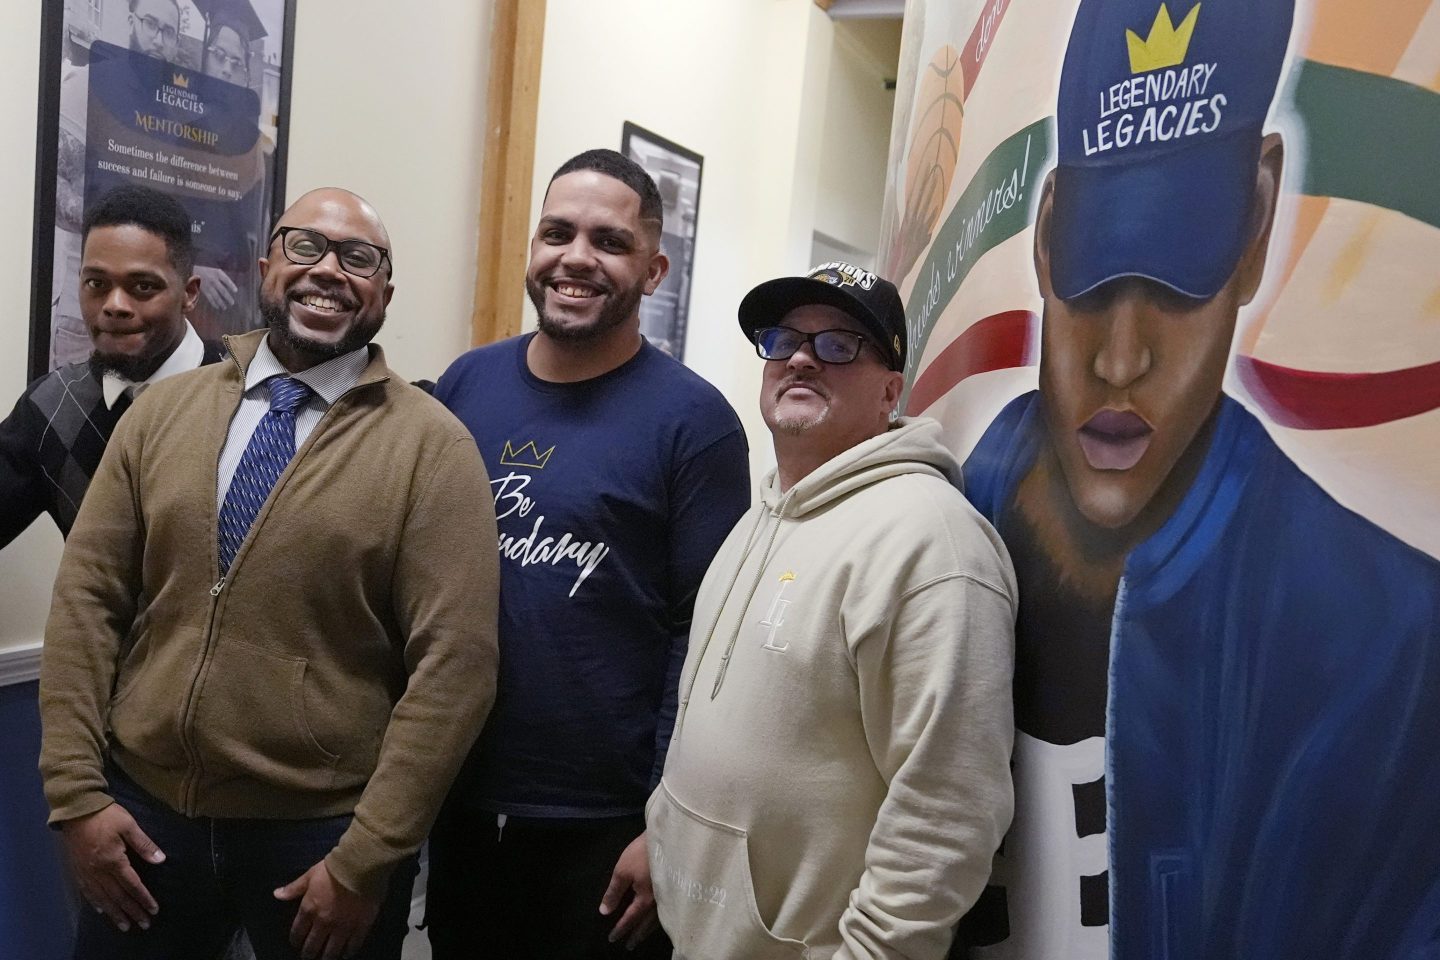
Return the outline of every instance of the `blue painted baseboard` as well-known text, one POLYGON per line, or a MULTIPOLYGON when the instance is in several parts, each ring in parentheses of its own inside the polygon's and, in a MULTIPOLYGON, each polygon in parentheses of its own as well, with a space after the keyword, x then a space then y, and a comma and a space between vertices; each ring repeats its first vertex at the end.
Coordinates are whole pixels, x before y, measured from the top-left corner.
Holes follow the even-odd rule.
POLYGON ((37 767, 40 739, 40 729, 37 700, 38 683, 34 681, 0 686, 0 960, 66 960, 73 949, 73 915, 56 835, 45 824, 47 812, 37 767))

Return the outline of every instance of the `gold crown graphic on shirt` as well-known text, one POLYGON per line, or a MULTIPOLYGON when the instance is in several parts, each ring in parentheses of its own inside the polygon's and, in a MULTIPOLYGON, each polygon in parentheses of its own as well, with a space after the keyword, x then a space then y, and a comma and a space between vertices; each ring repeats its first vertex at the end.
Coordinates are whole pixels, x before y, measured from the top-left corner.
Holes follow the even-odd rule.
POLYGON ((555 444, 542 453, 534 441, 529 441, 518 448, 513 447, 511 441, 504 442, 500 461, 501 465, 522 467, 532 469, 544 469, 555 448, 555 444))

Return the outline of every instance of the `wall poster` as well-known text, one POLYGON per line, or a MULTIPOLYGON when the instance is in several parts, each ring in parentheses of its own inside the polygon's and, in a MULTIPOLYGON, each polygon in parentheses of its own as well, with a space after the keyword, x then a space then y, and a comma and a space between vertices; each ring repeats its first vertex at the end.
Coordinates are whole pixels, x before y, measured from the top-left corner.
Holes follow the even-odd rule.
POLYGON ((907 413, 937 416, 965 467, 967 495, 1008 541, 1021 586, 1016 675, 1015 818, 985 895, 963 922, 954 956, 1055 960, 1231 958, 1381 960, 1440 955, 1440 749, 1440 344, 1440 2, 1347 0, 908 0, 878 269, 901 287, 912 337, 907 413))
POLYGON ((623 124, 621 152, 644 168, 656 182, 663 204, 663 228, 660 250, 669 258, 669 274, 653 295, 642 299, 640 310, 641 333, 655 345, 677 359, 683 359, 693 268, 703 158, 698 154, 629 122, 623 124))
POLYGON ((256 259, 263 254, 272 222, 283 208, 286 140, 295 0, 66 0, 45 5, 43 13, 30 355, 30 377, 87 357, 91 346, 77 303, 81 226, 87 205, 116 185, 139 182, 172 193, 191 214, 202 296, 190 319, 203 339, 258 327, 256 259))

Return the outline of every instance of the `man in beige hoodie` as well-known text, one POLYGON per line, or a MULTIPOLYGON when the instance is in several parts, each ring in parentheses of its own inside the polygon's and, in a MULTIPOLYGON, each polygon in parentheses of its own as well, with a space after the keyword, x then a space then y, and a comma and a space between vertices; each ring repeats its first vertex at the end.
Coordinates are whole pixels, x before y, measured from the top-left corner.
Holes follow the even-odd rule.
POLYGON ((762 482, 761 501, 736 526, 707 572, 698 596, 675 729, 663 777, 647 808, 649 857, 660 917, 681 959, 766 960, 785 957, 938 959, 949 950, 956 922, 981 892, 1011 814, 1012 676, 1016 587, 1010 560, 999 538, 959 493, 959 465, 941 443, 938 423, 892 417, 901 394, 907 342, 903 309, 894 285, 850 264, 822 264, 805 277, 774 279, 752 290, 740 305, 740 325, 766 361, 760 408, 774 438, 777 469, 762 482))

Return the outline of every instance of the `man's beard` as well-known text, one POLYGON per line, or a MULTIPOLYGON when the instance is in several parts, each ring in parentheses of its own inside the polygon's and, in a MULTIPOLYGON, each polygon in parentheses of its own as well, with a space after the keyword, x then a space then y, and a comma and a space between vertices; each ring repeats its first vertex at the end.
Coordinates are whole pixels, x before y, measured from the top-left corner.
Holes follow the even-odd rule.
POLYGON ((385 315, 384 310, 372 321, 361 319, 358 315, 344 335, 335 343, 325 343, 297 334, 291 327, 287 299, 278 300, 262 297, 260 303, 260 313, 272 335, 296 353, 316 363, 323 362, 350 352, 368 344, 383 326, 385 315))
POLYGON ((126 354, 97 353, 93 351, 88 359, 89 369, 97 379, 101 379, 107 373, 113 373, 134 383, 142 383, 155 373, 173 351, 167 351, 157 356, 134 356, 126 354))
POLYGON ((580 344, 597 341, 626 321, 637 312, 643 293, 643 284, 638 284, 623 293, 613 293, 592 324, 581 326, 565 326, 548 316, 545 309, 545 289, 542 284, 527 278, 526 283, 527 293, 536 310, 539 330, 554 340, 580 344))
POLYGON ((142 43, 139 38, 133 26, 130 35, 129 49, 133 52, 156 59, 165 60, 163 50, 157 51, 142 43))
POLYGON ((783 382, 777 390, 770 415, 767 419, 768 424, 773 432, 796 436, 821 425, 827 420, 831 411, 830 397, 827 389, 805 379, 793 377, 783 382), (804 415, 779 415, 774 412, 774 407, 778 407, 784 392, 796 383, 808 385, 824 402, 822 408, 815 413, 804 415))
POLYGON ((806 416, 775 417, 770 425, 775 432, 793 436, 799 435, 822 424, 828 419, 830 408, 828 403, 823 409, 816 413, 806 416))

